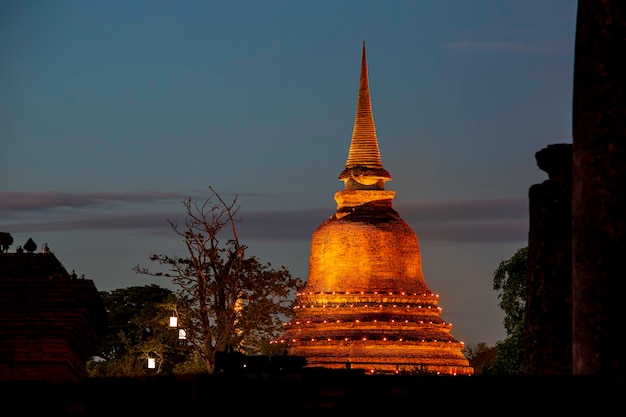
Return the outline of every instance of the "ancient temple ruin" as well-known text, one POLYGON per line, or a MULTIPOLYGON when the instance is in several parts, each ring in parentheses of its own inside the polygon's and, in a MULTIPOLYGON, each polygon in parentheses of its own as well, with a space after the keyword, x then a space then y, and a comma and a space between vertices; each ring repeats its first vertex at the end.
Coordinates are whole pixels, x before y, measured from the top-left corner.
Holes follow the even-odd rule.
POLYGON ((37 244, 31 239, 11 253, 7 250, 14 240, 9 233, 0 231, 0 324, 0 383, 18 381, 37 381, 58 384, 82 381, 88 377, 86 363, 96 352, 105 335, 107 322, 107 313, 99 294, 92 280, 82 278, 78 280, 73 270, 70 274, 45 243, 37 254, 37 244))
POLYGON ((347 162, 339 177, 345 188, 335 194, 336 212, 313 232, 310 244, 309 272, 306 286, 297 296, 293 319, 286 326, 281 341, 290 355, 305 356, 308 367, 363 369, 372 373, 420 373, 458 375, 474 374, 462 350, 464 345, 450 334, 452 326, 441 318, 438 295, 431 292, 424 280, 418 236, 391 206, 396 191, 385 190, 385 183, 393 178, 382 164, 371 105, 365 42, 363 46, 359 89, 355 120, 347 162))

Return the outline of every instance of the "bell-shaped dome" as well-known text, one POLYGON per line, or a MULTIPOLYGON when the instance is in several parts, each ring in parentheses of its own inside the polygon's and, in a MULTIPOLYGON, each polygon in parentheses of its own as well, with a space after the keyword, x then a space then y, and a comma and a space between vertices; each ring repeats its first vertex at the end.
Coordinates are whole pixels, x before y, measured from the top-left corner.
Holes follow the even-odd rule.
POLYGON ((340 218, 333 216, 321 224, 314 232, 311 239, 308 280, 304 291, 323 292, 335 291, 340 292, 383 292, 430 293, 423 276, 420 249, 417 235, 395 210, 374 205, 365 205, 354 209, 348 214, 340 218))

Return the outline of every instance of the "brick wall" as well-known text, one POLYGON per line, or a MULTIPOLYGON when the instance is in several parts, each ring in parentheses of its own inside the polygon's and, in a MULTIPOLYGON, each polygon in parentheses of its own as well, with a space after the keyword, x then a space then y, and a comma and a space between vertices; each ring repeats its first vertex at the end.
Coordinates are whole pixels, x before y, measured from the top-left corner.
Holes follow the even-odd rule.
POLYGON ((72 278, 52 253, 0 253, 0 381, 23 380, 37 380, 54 382, 69 381, 78 381, 86 377, 86 362, 98 349, 106 328, 106 313, 98 292, 91 280, 72 278))

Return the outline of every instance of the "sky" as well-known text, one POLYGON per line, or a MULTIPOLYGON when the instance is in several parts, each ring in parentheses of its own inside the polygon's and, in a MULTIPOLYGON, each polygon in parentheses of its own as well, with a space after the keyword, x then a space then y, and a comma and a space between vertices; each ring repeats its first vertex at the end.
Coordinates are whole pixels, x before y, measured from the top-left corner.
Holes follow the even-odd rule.
POLYGON ((9 253, 32 237, 39 249, 45 243, 67 269, 92 280, 99 291, 155 284, 174 289, 165 279, 134 273, 135 265, 154 267, 149 258, 152 253, 185 256, 185 246, 167 220, 184 222, 184 200, 188 197, 202 201, 210 196, 210 186, 227 201, 237 200, 240 210, 239 238, 250 254, 275 268, 285 266, 293 275, 307 280, 310 234, 337 209, 333 194, 344 187, 338 176, 346 164, 355 116, 362 46, 366 42, 371 99, 382 163, 392 177, 385 189, 397 191, 393 206, 418 235, 426 284, 439 298, 442 318, 452 324, 451 335, 467 344, 484 343, 490 346, 506 337, 492 273, 528 241, 528 188, 548 178, 537 166, 534 153, 553 143, 570 143, 576 8, 575 0, 267 1, 24 1, 4 0, 0 5, 0 230, 14 237, 9 253))

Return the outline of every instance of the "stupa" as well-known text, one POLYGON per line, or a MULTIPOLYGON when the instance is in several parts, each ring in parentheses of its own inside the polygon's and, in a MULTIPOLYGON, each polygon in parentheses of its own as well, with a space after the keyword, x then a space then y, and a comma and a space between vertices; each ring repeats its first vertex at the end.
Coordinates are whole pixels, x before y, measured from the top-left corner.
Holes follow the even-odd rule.
POLYGON ((305 357, 309 367, 361 369, 369 373, 418 373, 460 375, 473 375, 473 369, 462 352, 464 345, 450 334, 452 325, 442 320, 438 296, 430 291, 423 277, 420 249, 417 235, 392 207, 395 191, 385 190, 385 183, 393 178, 382 165, 371 104, 365 42, 363 42, 360 82, 354 127, 347 162, 338 179, 344 182, 344 189, 335 193, 336 212, 313 232, 310 244, 309 269, 307 282, 295 301, 293 318, 287 323, 279 343, 283 343, 288 354, 305 357))

